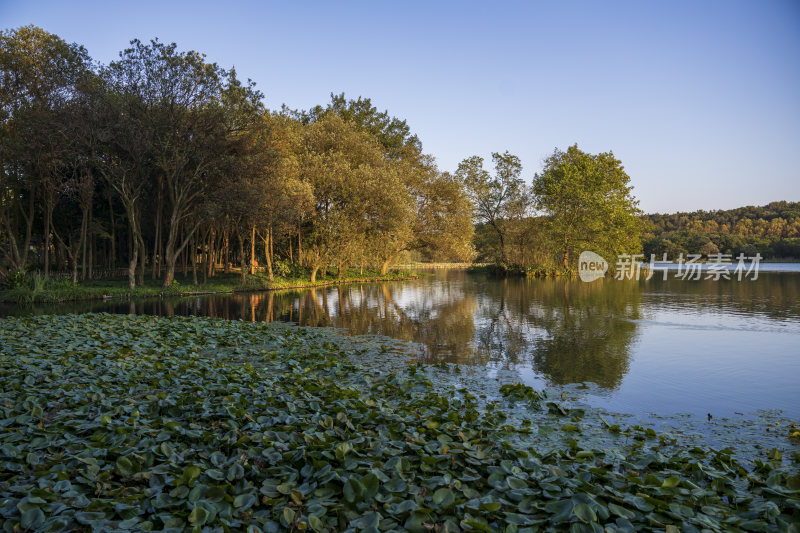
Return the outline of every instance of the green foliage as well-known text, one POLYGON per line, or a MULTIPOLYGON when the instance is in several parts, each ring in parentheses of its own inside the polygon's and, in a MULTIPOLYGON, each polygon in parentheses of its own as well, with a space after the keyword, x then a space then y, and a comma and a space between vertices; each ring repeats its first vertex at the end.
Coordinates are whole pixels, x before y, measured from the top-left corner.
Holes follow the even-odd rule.
POLYGON ((14 269, 6 275, 3 285, 6 290, 10 290, 20 288, 31 288, 31 279, 27 272, 21 269, 14 269))
POLYGON ((517 275, 535 277, 574 274, 577 266, 573 264, 581 250, 592 250, 609 258, 621 253, 638 253, 641 249, 642 222, 628 177, 621 164, 611 153, 587 154, 574 145, 564 151, 556 150, 546 162, 543 172, 534 176, 532 187, 527 187, 521 178, 522 167, 518 158, 509 153, 494 153, 495 175, 490 175, 483 167, 483 159, 477 156, 465 159, 459 166, 457 175, 469 193, 476 222, 475 241, 479 260, 496 262, 493 275, 517 275))
POLYGON ((502 154, 496 152, 491 155, 496 169, 493 177, 483 167, 483 159, 478 156, 473 156, 461 162, 455 175, 464 185, 470 198, 474 219, 492 229, 492 233, 497 236, 498 244, 494 259, 501 262, 507 262, 507 243, 511 229, 524 215, 528 206, 527 191, 521 178, 522 167, 520 159, 507 151, 502 154))
POLYGON ((543 399, 543 396, 532 388, 521 383, 513 383, 500 386, 500 393, 506 398, 512 401, 526 401, 537 404, 543 399))
POLYGON ((654 254, 660 259, 665 252, 670 260, 676 260, 680 254, 713 253, 719 252, 736 256, 743 254, 749 257, 759 253, 765 258, 800 258, 800 202, 781 201, 758 207, 749 206, 730 210, 683 212, 671 214, 651 214, 644 217, 647 224, 643 245, 646 256, 654 254))
POLYGON ((557 150, 546 160, 544 170, 533 178, 533 191, 537 207, 545 213, 547 238, 564 268, 571 268, 581 251, 590 250, 610 259, 622 253, 633 254, 641 251, 640 237, 642 230, 638 203, 633 196, 629 177, 624 171, 622 164, 611 152, 594 155, 581 151, 576 144, 563 151, 557 150))
POLYGON ((296 265, 284 260, 276 260, 273 264, 273 271, 275 276, 286 278, 294 278, 299 277, 304 273, 299 265, 296 265))
POLYGON ((74 278, 86 279, 88 259, 113 267, 121 258, 129 269, 129 289, 142 284, 146 262, 159 273, 165 293, 171 293, 176 263, 194 261, 208 276, 210 260, 230 262, 241 266, 287 256, 298 270, 278 272, 300 278, 300 269, 309 268, 313 280, 317 269, 335 265, 340 270, 356 263, 380 267, 384 275, 402 253, 413 251, 441 258, 470 259, 472 231, 468 204, 461 182, 439 171, 405 121, 378 111, 366 97, 348 101, 343 95, 331 95, 331 104, 305 113, 267 110, 253 82, 242 82, 234 69, 225 70, 196 51, 181 51, 175 43, 133 41, 108 66, 93 63, 84 49, 32 25, 0 33, 0 102, 0 160, 11 169, 0 197, 0 224, 15 234, 0 237, 0 248, 8 266, 21 268, 36 247, 40 270, 71 268, 74 278), (111 246, 96 246, 97 240, 110 241, 111 246))
POLYGON ((67 280, 58 281, 41 279, 39 287, 36 291, 26 287, 0 291, 0 303, 30 304, 35 303, 53 303, 82 300, 139 298, 169 296, 186 296, 198 293, 228 293, 242 291, 286 289, 352 281, 367 281, 381 279, 405 279, 415 277, 410 272, 394 270, 382 275, 376 270, 345 269, 341 278, 332 277, 312 283, 308 271, 302 267, 295 266, 288 277, 277 277, 272 281, 262 272, 247 277, 243 283, 240 274, 219 274, 206 283, 194 285, 190 277, 180 281, 176 280, 165 289, 157 279, 131 290, 125 280, 103 280, 73 284, 67 280))
MULTIPOLYGON (((0 332, 0 530, 142 529, 152 530, 197 528, 330 531, 361 530, 428 531, 432 526, 451 531, 616 530, 785 530, 800 519, 797 475, 774 454, 747 472, 724 450, 682 446, 647 428, 607 426, 615 446, 600 448, 580 440, 586 424, 577 411, 549 402, 551 426, 537 431, 557 431, 564 439, 544 453, 535 451, 536 429, 508 425, 502 405, 480 403, 468 391, 435 390, 423 371, 404 377, 359 366, 339 346, 345 340, 323 331, 189 317, 165 319, 142 316, 70 315, 2 319, 0 332)), ((506 392, 527 398, 536 394, 526 388, 511 385, 506 392)), ((366 343, 360 351, 365 360, 375 356, 366 343)))
POLYGON ((376 138, 389 156, 396 158, 400 157, 413 158, 421 153, 421 143, 418 137, 412 134, 410 128, 405 120, 390 116, 388 110, 379 112, 369 98, 347 99, 344 93, 337 94, 331 93, 331 101, 325 108, 317 106, 306 112, 301 114, 302 120, 307 123, 319 120, 330 114, 335 114, 376 138))

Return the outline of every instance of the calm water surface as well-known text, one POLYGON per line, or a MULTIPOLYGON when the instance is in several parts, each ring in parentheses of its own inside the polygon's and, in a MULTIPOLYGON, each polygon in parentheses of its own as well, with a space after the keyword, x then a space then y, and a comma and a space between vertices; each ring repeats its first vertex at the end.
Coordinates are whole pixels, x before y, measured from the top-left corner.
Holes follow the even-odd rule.
POLYGON ((489 379, 500 369, 516 373, 521 381, 537 388, 550 385, 591 382, 600 386, 588 396, 589 403, 618 412, 728 416, 763 409, 781 409, 794 418, 800 418, 800 264, 779 267, 790 272, 766 272, 764 265, 757 281, 690 281, 676 280, 624 281, 602 280, 589 284, 578 281, 516 279, 496 280, 455 271, 437 271, 414 281, 337 286, 312 290, 124 302, 97 302, 26 309, 0 308, 0 314, 52 313, 97 311, 167 315, 198 315, 258 321, 289 321, 311 326, 335 326, 354 334, 373 333, 420 343, 420 357, 429 362, 445 361, 485 368, 489 379))

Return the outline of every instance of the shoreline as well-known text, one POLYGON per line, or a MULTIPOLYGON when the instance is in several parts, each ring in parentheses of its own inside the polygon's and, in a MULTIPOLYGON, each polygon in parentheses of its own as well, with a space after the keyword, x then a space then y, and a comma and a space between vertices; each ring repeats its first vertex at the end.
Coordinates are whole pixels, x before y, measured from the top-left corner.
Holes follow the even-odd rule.
MULTIPOLYGON (((175 298, 221 294, 231 294, 247 292, 273 292, 317 288, 337 285, 412 280, 417 279, 421 276, 405 272, 399 272, 397 276, 388 275, 364 276, 349 278, 319 280, 313 283, 306 279, 296 278, 282 281, 266 281, 264 285, 244 285, 231 283, 225 283, 224 279, 216 283, 210 280, 204 284, 186 286, 179 283, 168 288, 156 287, 145 284, 137 287, 132 291, 125 286, 113 285, 114 280, 108 280, 107 285, 98 280, 99 285, 74 285, 61 282, 57 285, 38 290, 34 289, 20 289, 0 290, 0 304, 22 306, 32 304, 57 304, 84 301, 95 301, 126 300, 145 298, 175 298), (180 290, 195 286, 200 290, 180 290), (203 290, 203 285, 210 286, 203 290)), ((218 274, 218 276, 232 276, 232 274, 218 274)), ((240 274, 235 274, 236 279, 240 280, 240 274)))

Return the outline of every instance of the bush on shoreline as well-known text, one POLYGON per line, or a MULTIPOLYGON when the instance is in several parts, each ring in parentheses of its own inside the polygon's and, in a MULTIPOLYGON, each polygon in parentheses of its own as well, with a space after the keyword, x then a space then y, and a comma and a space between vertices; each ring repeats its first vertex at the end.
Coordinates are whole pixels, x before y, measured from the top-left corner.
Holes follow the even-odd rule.
POLYGON ((512 264, 494 263, 494 264, 475 266, 466 269, 468 273, 489 275, 495 277, 520 277, 543 278, 575 277, 576 273, 569 269, 552 267, 534 266, 530 266, 526 267, 518 264, 512 264))

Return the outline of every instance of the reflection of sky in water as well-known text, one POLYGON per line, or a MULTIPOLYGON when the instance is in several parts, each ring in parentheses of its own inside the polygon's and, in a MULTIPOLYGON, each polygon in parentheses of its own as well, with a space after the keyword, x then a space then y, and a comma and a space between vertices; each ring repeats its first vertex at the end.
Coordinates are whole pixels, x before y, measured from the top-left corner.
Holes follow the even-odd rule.
MULTIPOLYGON (((26 312, 74 312, 99 311, 159 314, 199 314, 231 319, 291 321, 314 326, 336 326, 355 334, 375 333, 420 343, 425 361, 450 361, 486 369, 487 380, 501 370, 534 387, 591 381, 603 387, 588 398, 590 403, 620 412, 668 414, 682 412, 720 417, 760 409, 781 409, 800 419, 800 273, 762 274, 757 281, 693 281, 653 279, 649 282, 596 282, 591 284, 560 280, 492 280, 459 272, 438 272, 417 281, 331 287, 296 292, 245 294, 125 303, 99 302, 21 310, 26 312)), ((800 264, 782 267, 800 272, 800 264)))

